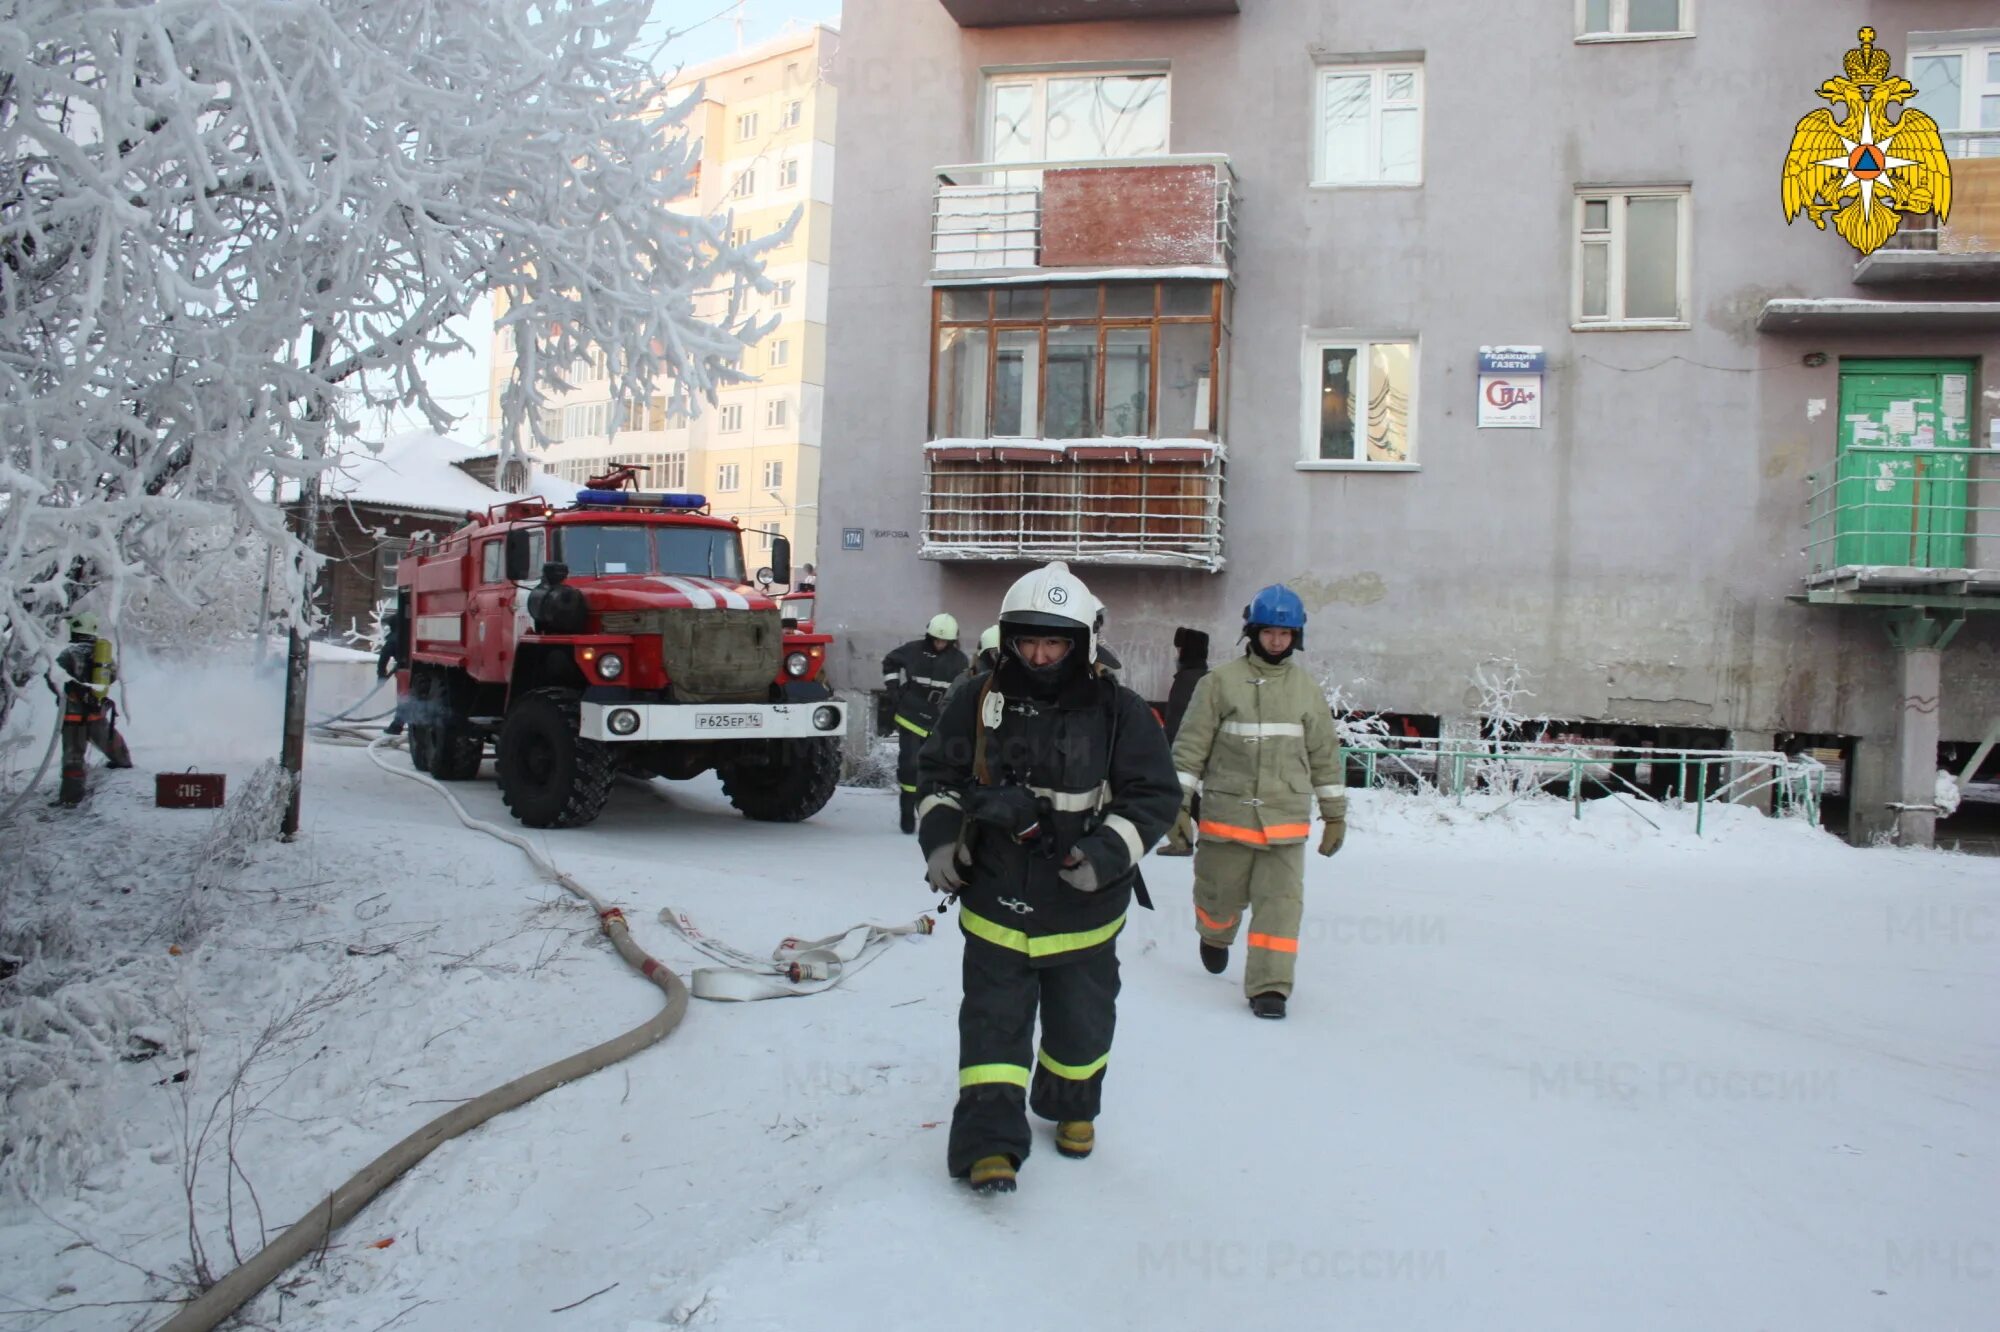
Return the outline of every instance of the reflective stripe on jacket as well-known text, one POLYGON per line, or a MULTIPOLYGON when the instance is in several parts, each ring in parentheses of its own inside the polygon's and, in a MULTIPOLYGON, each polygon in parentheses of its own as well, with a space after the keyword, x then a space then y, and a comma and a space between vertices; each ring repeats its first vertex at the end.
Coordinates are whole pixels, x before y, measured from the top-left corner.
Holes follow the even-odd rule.
POLYGON ((1313 678, 1293 660, 1274 665, 1248 654, 1214 669, 1197 684, 1176 738, 1173 760, 1185 792, 1199 787, 1203 795, 1199 828, 1203 836, 1259 847, 1305 841, 1316 801, 1328 801, 1344 812, 1344 766, 1329 706, 1313 678))

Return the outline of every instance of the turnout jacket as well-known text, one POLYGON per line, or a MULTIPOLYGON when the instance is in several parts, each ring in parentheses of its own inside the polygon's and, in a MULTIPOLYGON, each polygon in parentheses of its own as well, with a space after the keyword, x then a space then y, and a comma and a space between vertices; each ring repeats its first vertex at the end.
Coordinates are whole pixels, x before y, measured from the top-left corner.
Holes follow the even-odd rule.
POLYGON ((1199 829, 1203 836, 1258 847, 1304 842, 1308 838, 1315 799, 1329 812, 1345 813, 1344 764, 1329 705, 1311 676, 1293 660, 1274 665, 1248 653, 1213 670, 1196 685, 1175 739, 1173 758, 1181 786, 1190 794, 1199 786, 1203 796, 1199 829))
POLYGON ((954 645, 941 652, 933 652, 930 638, 922 637, 903 644, 886 655, 883 660, 884 687, 890 694, 896 724, 920 738, 927 737, 935 724, 944 694, 967 672, 967 657, 954 645))
POLYGON ((1067 962, 1116 937, 1128 911, 1139 860, 1165 833, 1177 813, 1181 796, 1164 734, 1150 709, 1137 694, 1096 671, 1070 680, 1053 700, 1031 698, 1022 671, 1009 658, 994 672, 973 676, 953 689, 918 760, 919 838, 925 855, 963 839, 971 860, 962 864, 961 925, 965 932, 1025 954, 1033 967, 1067 962), (1024 786, 1040 806, 1040 832, 1026 842, 966 814, 981 787, 1024 786), (1092 894, 1079 891, 1059 876, 1072 848, 1089 860, 1102 887, 1092 894))
POLYGON ((58 655, 57 661, 79 686, 87 689, 94 702, 103 700, 117 676, 113 645, 108 638, 98 636, 71 640, 58 655))

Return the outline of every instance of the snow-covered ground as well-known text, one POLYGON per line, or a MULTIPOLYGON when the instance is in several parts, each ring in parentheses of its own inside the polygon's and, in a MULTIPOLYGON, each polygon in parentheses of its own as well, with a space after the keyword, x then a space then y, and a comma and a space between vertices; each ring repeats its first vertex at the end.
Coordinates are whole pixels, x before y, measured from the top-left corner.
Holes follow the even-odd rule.
MULTIPOLYGON (((262 1325, 309 1329, 877 1328, 1988 1328, 2000 1303, 2000 1177, 1992 1142, 2000 1101, 2000 863, 1948 854, 1853 849, 1804 827, 1725 809, 1697 841, 1688 818, 1649 808, 1659 831, 1619 804, 1517 804, 1492 818, 1430 799, 1361 794, 1342 855, 1311 859, 1299 986, 1287 1022, 1256 1022, 1242 1003, 1240 955, 1218 980, 1195 959, 1188 860, 1148 861, 1157 913, 1136 912, 1121 944, 1125 985, 1096 1156, 1074 1163, 1038 1146, 1013 1197, 974 1199, 944 1176, 944 1127, 955 1091, 956 929, 898 945, 840 989, 746 1006, 697 1003, 665 1043, 445 1145, 252 1307, 262 1325)), ((160 922, 185 915, 188 865, 213 815, 152 809, 149 767, 226 766, 237 793, 250 762, 161 725, 132 727, 139 773, 93 773, 98 795, 75 817, 38 812, 19 848, 72 893, 68 947, 116 961, 109 977, 42 1001, 114 1057, 70 1064, 67 1088, 8 1104, 18 1160, 27 1114, 49 1130, 36 1159, 83 1182, 0 1203, 1 1327, 155 1327, 164 1308, 116 1304, 159 1294, 189 1266, 189 1143, 208 1130, 191 1189, 208 1267, 276 1232, 379 1150, 456 1101, 640 1022, 660 999, 600 942, 589 912, 535 877, 519 852, 456 825, 441 799, 346 747, 310 748, 305 833, 199 897, 210 926, 176 954, 160 922)), ((842 790, 822 816, 795 828, 744 822, 708 780, 621 790, 593 828, 537 836, 562 866, 629 911, 639 942, 684 972, 698 959, 654 918, 670 904, 742 948, 912 916, 932 903, 888 792, 842 790)), ((456 788, 476 814, 506 820, 486 780, 456 788)))

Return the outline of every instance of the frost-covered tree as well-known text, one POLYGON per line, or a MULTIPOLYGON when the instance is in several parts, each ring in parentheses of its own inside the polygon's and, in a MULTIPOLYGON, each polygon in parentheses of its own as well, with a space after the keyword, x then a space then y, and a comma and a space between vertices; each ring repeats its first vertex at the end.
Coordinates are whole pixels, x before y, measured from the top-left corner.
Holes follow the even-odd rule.
POLYGON ((312 565, 267 497, 271 478, 306 479, 368 408, 396 402, 450 426, 419 375, 420 360, 460 348, 451 324, 485 290, 500 295, 519 356, 519 377, 501 395, 503 441, 538 434, 540 397, 594 346, 607 357, 613 395, 712 399, 717 384, 743 378, 730 362, 766 331, 745 300, 767 287, 760 256, 784 234, 732 248, 729 216, 703 217, 690 198, 698 148, 685 133, 692 95, 667 105, 636 46, 650 0, 0 0, 0 664, 0 727, 16 690, 46 668, 63 614, 82 597, 111 622, 140 583, 153 597, 187 595, 206 562, 191 557, 221 524, 240 542, 280 543, 279 605, 296 611, 312 565))

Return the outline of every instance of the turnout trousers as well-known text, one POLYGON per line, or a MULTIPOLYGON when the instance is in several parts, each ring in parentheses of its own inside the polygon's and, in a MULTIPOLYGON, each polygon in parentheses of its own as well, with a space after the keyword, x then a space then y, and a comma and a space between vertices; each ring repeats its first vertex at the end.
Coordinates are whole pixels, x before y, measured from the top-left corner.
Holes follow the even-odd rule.
POLYGON ((913 824, 917 804, 918 756, 925 743, 928 733, 918 734, 911 724, 898 715, 896 719, 898 742, 898 757, 897 774, 900 823, 907 832, 913 824))
POLYGON ((61 770, 59 801, 66 805, 76 805, 84 799, 86 762, 89 747, 94 745, 114 768, 130 768, 132 761, 126 744, 115 728, 115 709, 110 700, 94 698, 89 691, 71 685, 65 692, 63 723, 61 731, 61 770))
POLYGON ((1289 997, 1292 990, 1303 907, 1304 843, 1259 847, 1248 846, 1213 837, 1203 837, 1196 850, 1194 901, 1198 928, 1202 942, 1226 949, 1236 940, 1246 906, 1250 913, 1243 989, 1248 997, 1272 991, 1289 997))
POLYGON ((1050 965, 1032 966, 1027 954, 969 935, 964 938, 963 991, 960 1012, 960 1091, 954 1110, 948 1147, 948 1169, 953 1176, 964 1178, 977 1160, 990 1155, 1008 1155, 1018 1164, 1029 1156, 1031 1141, 1026 1110, 1051 1121, 1094 1120, 1100 1111, 1103 1082, 1115 1025, 1115 1003, 1120 985, 1115 939, 1050 965), (1039 1004, 1042 1041, 1035 1045, 1035 1021, 1039 1004))

